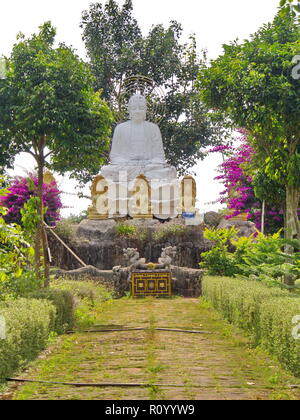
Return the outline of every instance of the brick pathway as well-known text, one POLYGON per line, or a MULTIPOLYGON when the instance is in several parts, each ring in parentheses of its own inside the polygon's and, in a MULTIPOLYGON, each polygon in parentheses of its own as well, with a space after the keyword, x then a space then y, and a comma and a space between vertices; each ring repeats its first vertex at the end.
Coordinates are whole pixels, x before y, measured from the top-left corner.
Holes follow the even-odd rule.
POLYGON ((104 333, 80 333, 62 337, 34 363, 22 377, 41 380, 94 383, 148 383, 149 387, 139 388, 106 387, 102 388, 76 388, 68 386, 36 384, 19 385, 17 389, 6 394, 5 398, 32 400, 67 399, 109 399, 113 400, 140 399, 193 399, 197 400, 210 399, 300 399, 300 390, 291 390, 290 385, 296 384, 297 380, 290 376, 262 352, 250 349, 246 339, 232 330, 231 326, 221 320, 218 314, 204 303, 196 299, 147 299, 143 300, 125 299, 110 301, 94 310, 99 328, 145 327, 146 331, 128 331, 104 333), (192 334, 177 332, 156 331, 159 327, 206 331, 211 334, 192 334), (166 387, 162 384, 177 384, 183 387, 166 387))

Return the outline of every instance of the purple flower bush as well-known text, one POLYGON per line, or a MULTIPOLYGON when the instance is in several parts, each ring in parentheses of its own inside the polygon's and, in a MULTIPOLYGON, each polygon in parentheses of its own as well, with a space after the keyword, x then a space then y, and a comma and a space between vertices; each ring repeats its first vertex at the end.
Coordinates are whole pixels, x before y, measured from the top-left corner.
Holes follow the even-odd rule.
MULTIPOLYGON (((229 219, 246 212, 248 220, 254 222, 259 231, 262 227, 262 202, 255 197, 253 184, 253 178, 247 172, 247 168, 251 162, 255 153, 253 149, 247 142, 247 136, 245 132, 241 130, 241 137, 239 138, 240 144, 238 147, 228 146, 218 146, 210 150, 210 152, 220 152, 227 157, 218 169, 220 175, 214 178, 220 181, 225 185, 225 190, 221 192, 219 202, 226 203, 228 209, 232 210, 231 214, 225 217, 229 219)), ((284 226, 283 214, 283 210, 266 205, 265 218, 265 233, 274 233, 284 226)))
MULTIPOLYGON (((21 214, 20 212, 26 202, 33 196, 37 196, 38 177, 31 173, 28 177, 17 177, 12 181, 11 185, 7 188, 9 192, 4 196, 0 197, 0 206, 6 207, 8 211, 4 218, 7 223, 16 223, 21 224, 21 214)), ((42 188, 43 192, 43 204, 45 208, 47 208, 45 215, 45 222, 49 225, 55 225, 60 218, 60 210, 62 207, 62 203, 60 197, 60 193, 55 182, 50 183, 52 184, 43 184, 42 188)))

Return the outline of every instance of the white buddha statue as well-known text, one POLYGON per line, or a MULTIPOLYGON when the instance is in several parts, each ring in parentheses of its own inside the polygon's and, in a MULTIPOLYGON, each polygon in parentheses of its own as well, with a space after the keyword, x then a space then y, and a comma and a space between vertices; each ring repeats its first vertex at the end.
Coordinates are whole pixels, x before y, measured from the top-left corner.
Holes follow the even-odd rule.
POLYGON ((130 120, 120 124, 115 128, 110 156, 111 164, 102 167, 101 173, 106 179, 117 182, 119 179, 119 172, 127 172, 127 179, 130 181, 142 174, 149 180, 154 180, 158 182, 167 182, 174 181, 177 177, 176 169, 166 163, 161 133, 159 128, 156 124, 146 121, 147 103, 145 97, 140 94, 135 94, 130 99, 128 105, 130 120))

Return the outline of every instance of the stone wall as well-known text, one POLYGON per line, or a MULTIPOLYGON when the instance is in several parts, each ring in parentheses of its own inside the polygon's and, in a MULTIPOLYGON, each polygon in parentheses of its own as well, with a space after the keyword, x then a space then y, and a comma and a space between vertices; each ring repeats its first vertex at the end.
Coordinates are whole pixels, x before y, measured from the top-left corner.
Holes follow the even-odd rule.
MULTIPOLYGON (((145 258, 147 262, 157 263, 163 248, 170 246, 177 246, 177 253, 173 262, 174 266, 198 269, 202 253, 211 249, 212 243, 203 237, 204 224, 197 226, 185 226, 183 219, 175 219, 170 222, 163 223, 154 219, 135 219, 122 222, 122 226, 134 226, 137 230, 136 235, 121 235, 117 233, 117 227, 121 225, 113 220, 83 220, 77 228, 74 235, 66 239, 67 245, 87 264, 102 270, 110 270, 116 266, 125 266, 126 262, 123 255, 123 249, 132 248, 137 248, 141 258, 145 258)), ((67 270, 72 270, 80 268, 80 264, 60 242, 55 239, 49 231, 48 235, 50 247, 53 258, 52 265, 67 270)), ((235 220, 222 220, 218 227, 220 228, 236 226, 239 231, 239 235, 248 236, 256 232, 254 225, 250 222, 235 220)))
MULTIPOLYGON (((114 288, 117 297, 122 297, 131 291, 131 279, 129 267, 115 267, 114 270, 99 270, 91 266, 69 271, 59 269, 52 273, 59 277, 66 277, 78 280, 84 278, 94 279, 114 288)), ((172 294, 187 297, 200 297, 202 289, 201 286, 203 275, 203 270, 193 269, 183 267, 171 266, 172 280, 172 294)))
POLYGON ((204 272, 203 270, 187 268, 188 267, 183 267, 171 266, 172 278, 172 288, 174 294, 186 297, 197 297, 201 296, 202 292, 202 280, 204 272))
MULTIPOLYGON (((173 263, 177 266, 188 267, 197 269, 201 260, 200 254, 210 249, 211 243, 203 238, 203 226, 190 226, 184 227, 184 231, 176 235, 172 233, 172 226, 178 224, 183 225, 182 221, 178 220, 162 224, 156 220, 137 220, 129 221, 128 225, 134 225, 143 231, 143 237, 133 237, 117 234, 115 228, 117 224, 112 220, 95 221, 89 220, 85 220, 79 225, 73 238, 66 239, 67 244, 87 265, 91 265, 101 270, 110 270, 115 266, 121 265, 122 266, 126 265, 123 254, 123 249, 130 248, 137 248, 141 257, 145 258, 147 262, 152 262, 157 263, 163 248, 170 246, 177 246, 177 253, 173 263), (166 228, 170 228, 170 234, 166 234, 161 238, 155 239, 155 233, 157 229, 166 228)), ((67 270, 80 269, 80 265, 74 257, 49 233, 49 240, 53 261, 52 265, 67 270)))

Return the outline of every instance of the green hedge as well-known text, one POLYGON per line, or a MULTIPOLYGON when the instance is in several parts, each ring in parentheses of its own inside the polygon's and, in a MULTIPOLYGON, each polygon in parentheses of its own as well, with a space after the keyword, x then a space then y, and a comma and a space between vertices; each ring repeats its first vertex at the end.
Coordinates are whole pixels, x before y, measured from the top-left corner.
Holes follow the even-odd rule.
POLYGON ((256 346, 260 345, 271 354, 277 357, 284 367, 291 371, 294 375, 300 377, 300 340, 296 340, 292 335, 293 325, 292 321, 295 316, 300 315, 300 298, 292 296, 289 292, 274 288, 269 288, 255 281, 243 280, 235 278, 219 277, 208 277, 204 278, 202 286, 203 288, 203 296, 212 303, 213 307, 217 310, 231 323, 247 331, 256 346))
POLYGON ((52 281, 52 287, 55 289, 68 291, 75 297, 76 301, 81 300, 87 300, 93 305, 97 303, 101 304, 103 302, 112 298, 113 296, 113 289, 109 289, 107 285, 104 285, 94 280, 74 280, 66 278, 61 279, 56 279, 52 281))
POLYGON ((29 293, 26 298, 22 298, 12 301, 0 303, 0 316, 4 317, 6 324, 6 339, 0 339, 0 383, 10 376, 29 361, 35 359, 40 352, 45 348, 49 335, 53 332, 60 334, 73 327, 74 321, 74 300, 73 296, 69 291, 61 290, 46 289, 29 293))
POLYGON ((63 334, 68 330, 72 329, 74 325, 74 299, 73 295, 70 291, 64 290, 47 289, 43 289, 38 291, 33 292, 28 295, 29 298, 38 299, 44 299, 49 301, 55 306, 56 310, 56 314, 54 330, 56 332, 59 334, 63 334))
POLYGON ((23 298, 6 303, 1 303, 0 308, 0 316, 3 316, 6 322, 6 339, 0 339, 0 383, 29 361, 34 359, 39 353, 39 352, 45 348, 50 332, 54 330, 55 326, 56 309, 50 301, 43 301, 23 298))

